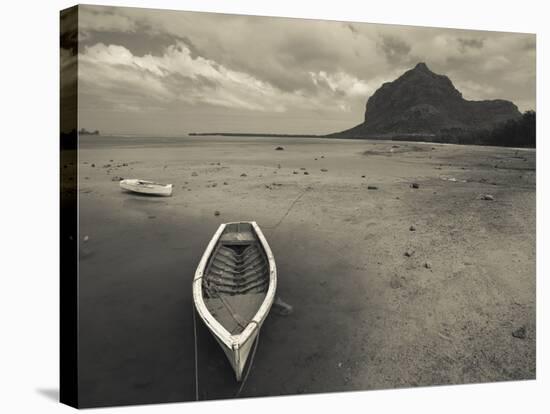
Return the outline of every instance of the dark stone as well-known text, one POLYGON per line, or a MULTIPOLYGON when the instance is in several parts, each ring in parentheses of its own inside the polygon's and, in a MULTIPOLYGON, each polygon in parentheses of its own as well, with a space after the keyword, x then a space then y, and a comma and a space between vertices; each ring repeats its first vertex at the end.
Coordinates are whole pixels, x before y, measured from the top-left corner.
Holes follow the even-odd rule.
POLYGON ((412 248, 410 248, 406 250, 404 254, 407 257, 411 257, 415 252, 412 248))
POLYGON ((378 190, 378 187, 374 185, 368 185, 367 188, 369 190, 378 190))
POLYGON ((519 339, 525 339, 526 337, 526 329, 523 325, 512 332, 512 336, 519 339))
POLYGON ((284 150, 284 148, 285 147, 279 146, 274 149, 280 151, 284 150))
POLYGON ((411 188, 416 189, 418 189, 419 188, 419 184, 417 183, 412 183, 411 186, 411 188))

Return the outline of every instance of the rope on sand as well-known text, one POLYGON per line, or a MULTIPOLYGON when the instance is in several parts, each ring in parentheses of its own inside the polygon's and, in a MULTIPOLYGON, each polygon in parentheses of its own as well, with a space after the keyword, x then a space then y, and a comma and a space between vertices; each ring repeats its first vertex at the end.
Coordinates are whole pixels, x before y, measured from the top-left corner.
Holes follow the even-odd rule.
POLYGON ((291 204, 285 213, 277 223, 274 226, 266 227, 274 229, 277 228, 288 215, 294 206, 310 188, 311 187, 306 187, 297 197, 291 204))

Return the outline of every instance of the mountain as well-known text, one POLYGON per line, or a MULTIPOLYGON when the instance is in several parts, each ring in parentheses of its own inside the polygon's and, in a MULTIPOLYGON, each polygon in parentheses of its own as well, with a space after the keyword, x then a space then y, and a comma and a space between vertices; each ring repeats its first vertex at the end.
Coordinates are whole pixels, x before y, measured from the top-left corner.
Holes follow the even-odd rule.
POLYGON ((427 135, 432 136, 446 133, 448 131, 475 131, 490 129, 511 119, 517 119, 522 116, 516 105, 506 100, 495 100, 473 101, 465 100, 447 76, 436 74, 429 69, 425 63, 418 63, 413 69, 409 70, 392 82, 384 83, 367 101, 364 122, 351 129, 329 135, 335 137, 370 137, 394 135, 427 135))

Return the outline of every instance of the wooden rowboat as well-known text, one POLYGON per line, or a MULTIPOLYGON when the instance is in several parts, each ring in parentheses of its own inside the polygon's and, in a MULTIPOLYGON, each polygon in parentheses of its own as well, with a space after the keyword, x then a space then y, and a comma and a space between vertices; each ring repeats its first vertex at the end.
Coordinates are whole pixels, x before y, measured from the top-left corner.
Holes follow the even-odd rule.
POLYGON ((138 193, 151 195, 162 196, 171 196, 172 192, 172 184, 162 184, 144 180, 136 179, 125 179, 120 181, 120 187, 125 190, 138 193))
POLYGON ((277 280, 277 272, 274 258, 270 248, 262 232, 256 222, 238 222, 221 224, 211 240, 201 259, 195 274, 193 284, 193 297, 197 312, 224 351, 235 373, 237 381, 241 381, 244 368, 261 327, 269 312, 274 300, 277 280))

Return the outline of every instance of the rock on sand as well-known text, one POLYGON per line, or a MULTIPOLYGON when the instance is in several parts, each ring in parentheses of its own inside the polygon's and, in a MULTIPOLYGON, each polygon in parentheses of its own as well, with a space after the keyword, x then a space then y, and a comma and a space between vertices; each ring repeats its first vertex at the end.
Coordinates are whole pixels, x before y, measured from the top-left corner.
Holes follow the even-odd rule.
POLYGON ((522 326, 512 332, 512 336, 519 339, 525 339, 526 337, 526 330, 524 326, 522 326))
POLYGON ((410 248, 406 250, 404 254, 407 257, 411 257, 415 252, 412 248, 410 248))
POLYGON ((285 316, 291 315, 293 311, 293 307, 289 304, 283 301, 280 297, 276 297, 275 301, 273 303, 273 308, 272 308, 278 315, 285 316))

